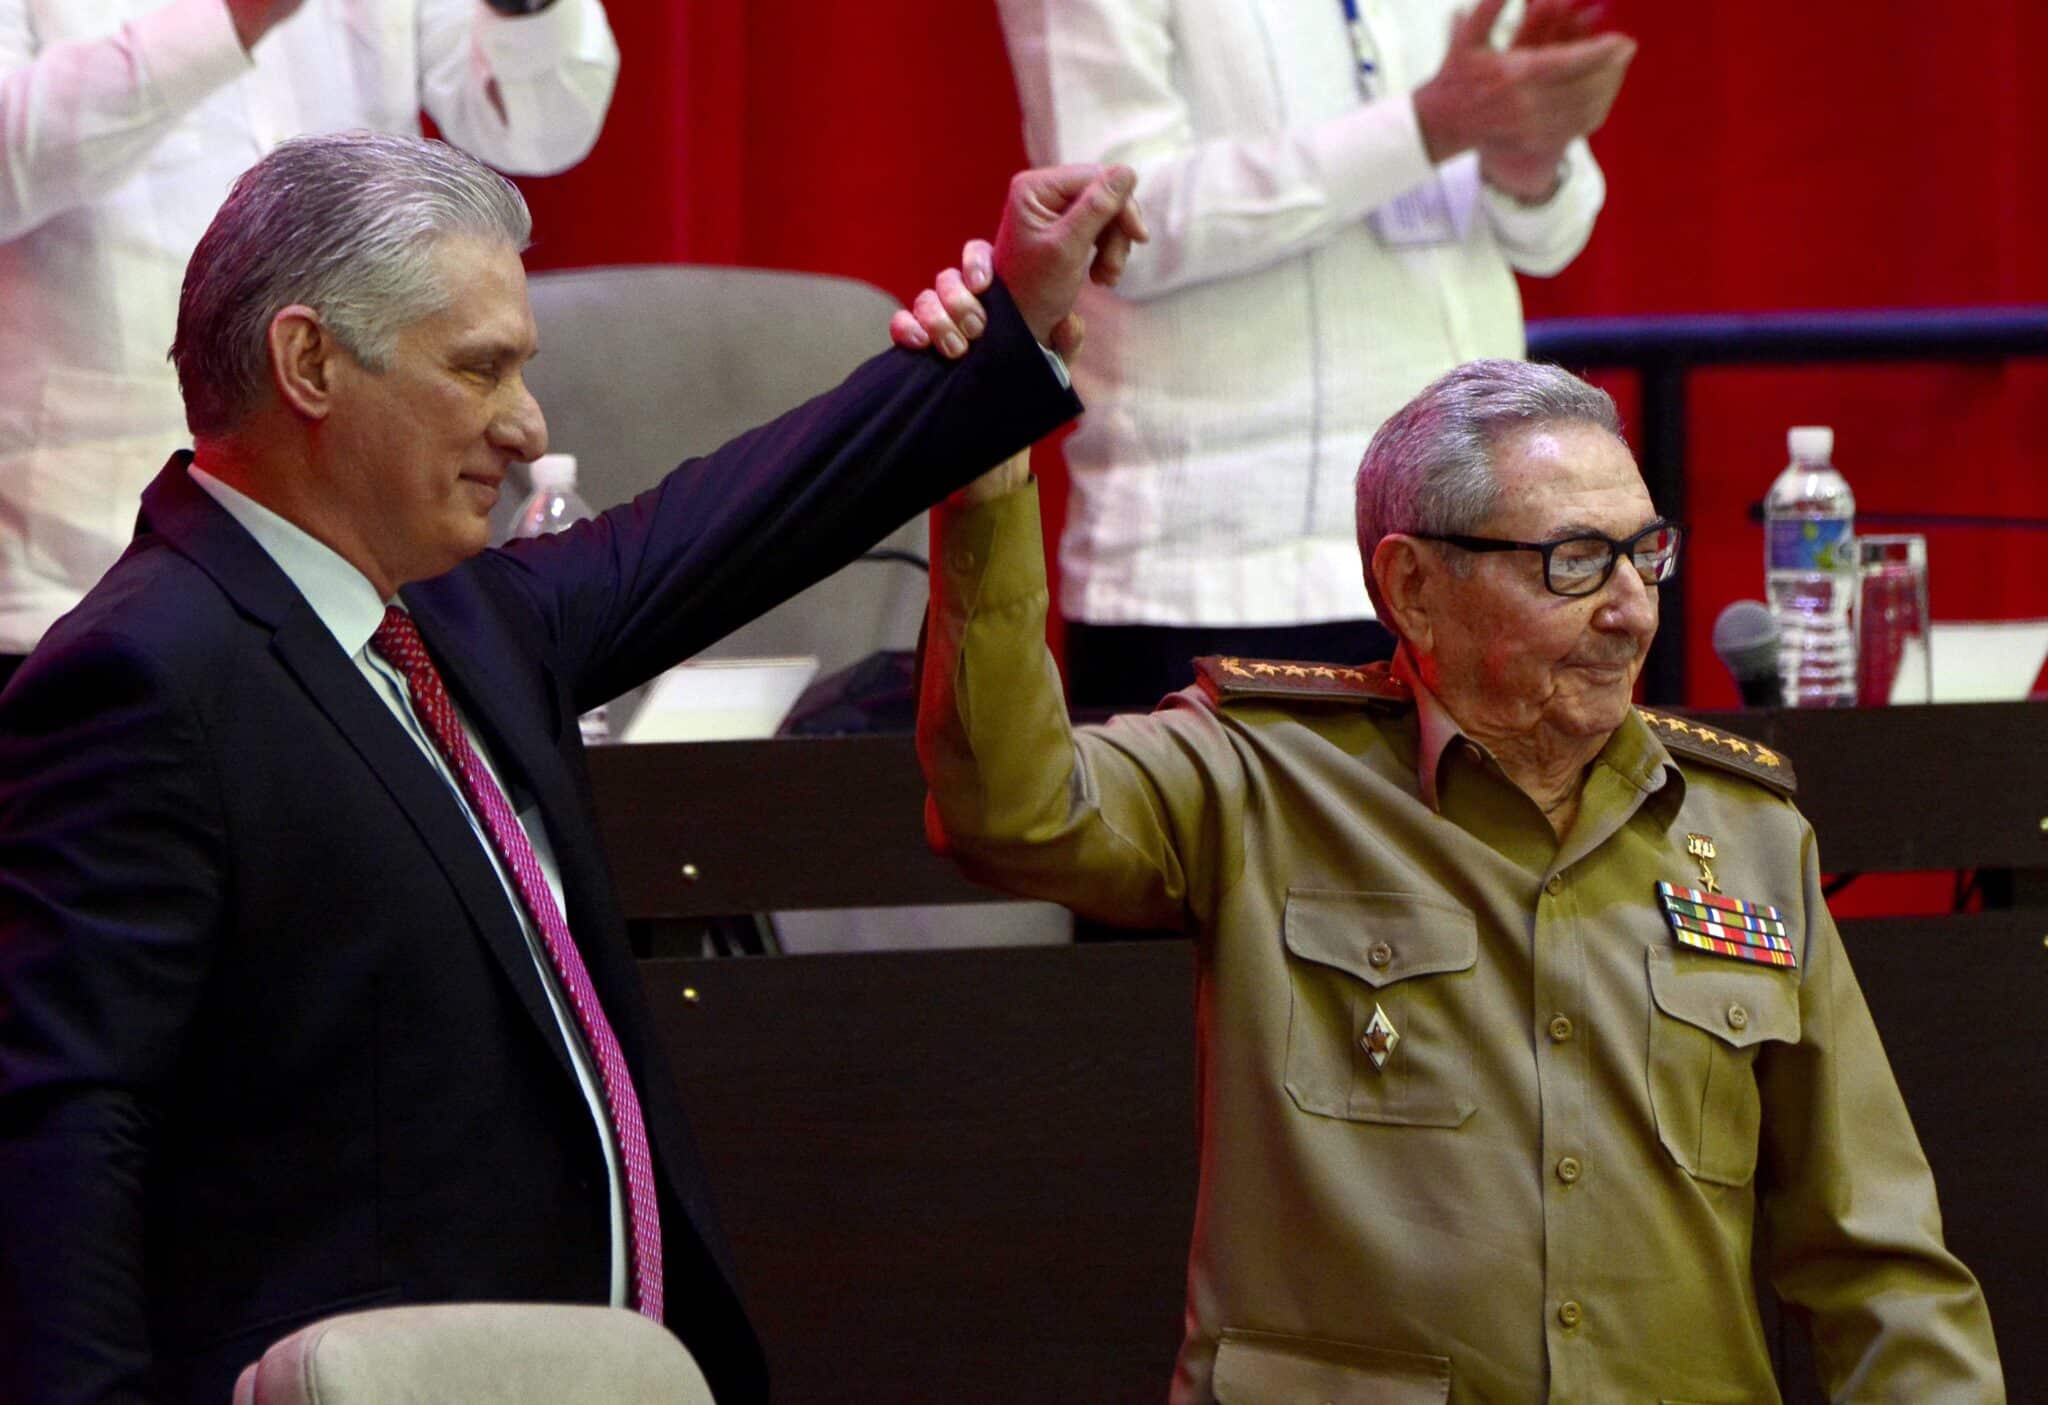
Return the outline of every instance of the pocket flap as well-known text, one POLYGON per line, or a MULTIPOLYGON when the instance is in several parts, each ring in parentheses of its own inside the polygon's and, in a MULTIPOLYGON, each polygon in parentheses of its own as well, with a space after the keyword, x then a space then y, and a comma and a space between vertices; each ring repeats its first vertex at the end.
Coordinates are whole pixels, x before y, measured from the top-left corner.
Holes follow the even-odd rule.
POLYGON ((1798 1042, 1801 1025, 1797 1001, 1797 976, 1782 969, 1749 966, 1731 959, 1705 956, 1679 962, 1670 948, 1651 948, 1648 953, 1648 971, 1654 1002, 1665 1015, 1704 1031, 1733 1048, 1745 1048, 1765 1041, 1798 1042))
POLYGON ((1219 1343, 1213 1378, 1214 1393, 1221 1405, 1272 1405, 1276 1402, 1313 1402, 1317 1405, 1422 1405, 1449 1400, 1452 1367, 1448 1358, 1265 1332, 1226 1330, 1219 1343))
POLYGON ((1412 977, 1471 969, 1476 964, 1476 921, 1470 911, 1446 900, 1399 893, 1291 889, 1287 896, 1283 922, 1285 946, 1297 957, 1341 970, 1377 988, 1412 977))

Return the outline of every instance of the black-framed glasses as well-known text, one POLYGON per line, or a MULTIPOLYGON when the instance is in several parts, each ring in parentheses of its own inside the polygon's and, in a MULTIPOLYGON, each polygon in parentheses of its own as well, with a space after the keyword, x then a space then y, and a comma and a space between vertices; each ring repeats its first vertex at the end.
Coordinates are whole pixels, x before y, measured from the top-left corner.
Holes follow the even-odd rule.
POLYGON ((1531 551, 1542 553, 1544 584, 1551 593, 1570 598, 1596 594, 1608 581, 1618 560, 1627 556, 1645 584, 1655 585, 1671 579, 1676 573, 1683 530, 1681 525, 1659 519, 1627 539, 1615 539, 1596 532, 1579 532, 1541 543, 1453 534, 1410 533, 1419 539, 1439 542, 1472 552, 1531 551))

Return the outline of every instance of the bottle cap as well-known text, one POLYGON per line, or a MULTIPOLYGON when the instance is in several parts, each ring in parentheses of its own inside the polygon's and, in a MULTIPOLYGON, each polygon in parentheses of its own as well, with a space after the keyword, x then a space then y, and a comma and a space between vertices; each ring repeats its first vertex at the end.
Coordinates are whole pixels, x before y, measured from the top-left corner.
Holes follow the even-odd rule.
POLYGON ((574 455, 562 453, 543 454, 530 464, 530 477, 535 488, 557 491, 575 488, 577 473, 577 461, 574 455))
POLYGON ((1835 432, 1829 426, 1798 426, 1788 430, 1788 443, 1790 455, 1794 460, 1814 462, 1831 460, 1835 432))

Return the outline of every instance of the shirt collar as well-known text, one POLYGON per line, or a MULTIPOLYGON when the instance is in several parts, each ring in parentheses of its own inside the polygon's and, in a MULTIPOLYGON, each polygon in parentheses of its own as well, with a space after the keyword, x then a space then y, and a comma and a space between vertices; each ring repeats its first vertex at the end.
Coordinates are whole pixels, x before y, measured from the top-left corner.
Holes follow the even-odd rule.
POLYGON ((1398 645, 1392 664, 1392 674, 1407 685, 1415 702, 1418 722, 1418 751, 1416 760, 1421 798, 1432 811, 1441 812, 1438 782, 1438 771, 1444 755, 1453 743, 1464 737, 1462 729, 1430 688, 1424 683, 1406 642, 1398 645))
POLYGON ((189 477, 240 524, 284 573, 349 657, 362 653, 384 616, 385 604, 368 578, 339 554, 295 524, 195 465, 188 466, 189 477))
MULTIPOLYGON (((1421 798, 1431 810, 1441 814, 1439 770, 1453 744, 1461 742, 1480 756, 1490 756, 1483 745, 1468 737, 1440 699, 1424 682, 1405 640, 1399 644, 1392 664, 1392 673, 1407 685, 1416 704, 1418 727, 1417 771, 1421 798)), ((1684 793, 1683 775, 1678 765, 1633 707, 1595 759, 1645 794, 1657 793, 1673 782, 1672 814, 1684 793)))
POLYGON ((1687 792, 1683 770, 1636 708, 1632 708, 1603 749, 1598 761, 1645 795, 1664 826, 1668 828, 1687 792))

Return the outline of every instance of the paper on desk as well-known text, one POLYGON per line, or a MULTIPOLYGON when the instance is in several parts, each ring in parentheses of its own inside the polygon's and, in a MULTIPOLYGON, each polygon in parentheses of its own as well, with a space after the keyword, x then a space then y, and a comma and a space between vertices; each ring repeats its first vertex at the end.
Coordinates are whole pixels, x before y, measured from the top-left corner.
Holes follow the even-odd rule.
POLYGON ((1957 623, 1935 622, 1931 628, 1934 701, 1947 703, 2023 700, 2027 698, 2048 657, 2048 619, 1957 623))
POLYGON ((622 738, 629 743, 729 740, 771 737, 820 667, 815 656, 700 660, 672 668, 655 680, 622 738))

